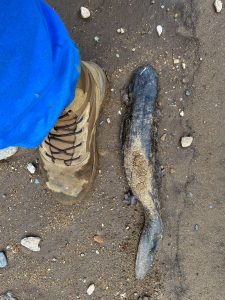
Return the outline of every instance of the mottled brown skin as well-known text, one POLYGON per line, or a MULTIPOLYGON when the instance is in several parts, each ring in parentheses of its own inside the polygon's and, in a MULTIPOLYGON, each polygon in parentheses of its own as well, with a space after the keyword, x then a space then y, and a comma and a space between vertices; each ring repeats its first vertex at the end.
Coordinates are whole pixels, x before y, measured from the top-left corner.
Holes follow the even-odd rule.
POLYGON ((157 92, 157 77, 155 72, 151 66, 146 66, 137 70, 128 89, 128 111, 125 122, 124 135, 125 139, 124 148, 124 164, 127 180, 134 196, 137 197, 144 207, 145 215, 145 222, 138 248, 136 260, 136 275, 137 279, 143 279, 152 266, 155 254, 159 247, 159 244, 162 237, 162 224, 159 212, 159 207, 157 191, 155 180, 155 165, 153 143, 153 121, 157 92))

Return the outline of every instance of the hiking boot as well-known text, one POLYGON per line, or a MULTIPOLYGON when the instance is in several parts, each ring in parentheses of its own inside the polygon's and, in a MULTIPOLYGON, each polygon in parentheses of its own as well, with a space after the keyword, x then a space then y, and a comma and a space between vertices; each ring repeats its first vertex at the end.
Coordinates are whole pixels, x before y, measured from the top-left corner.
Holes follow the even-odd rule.
POLYGON ((96 132, 96 123, 98 119, 101 107, 106 91, 106 77, 101 68, 94 63, 88 62, 82 62, 81 67, 81 76, 76 89, 75 99, 64 111, 53 128, 39 148, 42 165, 47 174, 47 185, 49 189, 57 193, 58 200, 66 204, 72 204, 79 199, 84 198, 91 187, 95 177, 97 165, 96 132))

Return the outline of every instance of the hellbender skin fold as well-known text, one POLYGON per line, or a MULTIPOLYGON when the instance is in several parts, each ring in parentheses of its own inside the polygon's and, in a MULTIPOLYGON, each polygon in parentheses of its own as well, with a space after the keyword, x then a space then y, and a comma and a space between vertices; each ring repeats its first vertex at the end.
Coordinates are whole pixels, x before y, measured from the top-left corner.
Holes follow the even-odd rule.
POLYGON ((134 196, 139 199, 143 206, 145 214, 145 224, 140 238, 136 260, 136 266, 135 270, 137 279, 143 279, 152 266, 155 255, 159 247, 160 240, 162 239, 162 224, 159 210, 158 193, 155 178, 155 168, 153 126, 153 122, 158 86, 158 81, 156 71, 149 65, 137 69, 127 90, 128 94, 127 100, 128 108, 128 112, 125 118, 123 133, 123 138, 124 164, 127 181, 134 196))

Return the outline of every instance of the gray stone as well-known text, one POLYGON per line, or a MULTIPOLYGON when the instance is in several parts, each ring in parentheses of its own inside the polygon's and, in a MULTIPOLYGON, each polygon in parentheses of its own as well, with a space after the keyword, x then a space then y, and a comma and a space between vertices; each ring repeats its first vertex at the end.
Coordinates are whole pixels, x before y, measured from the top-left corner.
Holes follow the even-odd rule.
POLYGON ((30 250, 34 252, 36 252, 40 251, 40 247, 39 244, 41 239, 38 237, 26 237, 21 240, 21 245, 30 250))
POLYGON ((0 300, 16 300, 18 299, 14 297, 11 293, 12 292, 7 292, 7 293, 0 295, 0 300))
POLYGON ((27 170, 32 174, 34 174, 36 170, 36 169, 32 163, 28 163, 27 166, 27 170))
POLYGON ((194 227, 194 228, 197 232, 198 230, 199 232, 200 226, 199 224, 195 224, 194 227))
POLYGON ((5 268, 6 267, 8 263, 7 264, 7 259, 5 254, 2 250, 0 253, 0 268, 5 268))
POLYGON ((191 95, 191 91, 187 90, 186 89, 185 94, 186 96, 190 96, 191 95))
POLYGON ((40 184, 40 183, 39 179, 35 179, 34 182, 36 185, 40 184))

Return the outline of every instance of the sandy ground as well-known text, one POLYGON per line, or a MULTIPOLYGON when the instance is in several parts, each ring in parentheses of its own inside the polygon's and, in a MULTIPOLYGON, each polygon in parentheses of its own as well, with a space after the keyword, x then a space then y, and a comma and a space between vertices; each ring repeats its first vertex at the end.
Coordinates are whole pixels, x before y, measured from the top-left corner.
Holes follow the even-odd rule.
POLYGON ((61 16, 73 38, 80 48, 82 59, 96 61, 106 70, 110 83, 110 91, 98 128, 98 141, 100 157, 100 169, 91 196, 71 207, 61 206, 47 189, 39 168, 38 151, 22 149, 12 159, 0 163, 0 235, 0 248, 6 251, 9 263, 8 267, 0 272, 0 294, 9 290, 20 300, 121 299, 135 300, 145 295, 154 300, 225 300, 225 224, 224 185, 225 163, 225 124, 224 79, 225 75, 224 44, 225 37, 224 22, 225 9, 217 15, 210 0, 189 1, 181 0, 159 1, 139 0, 82 0, 48 1, 61 16), (122 164, 120 133, 122 116, 125 109, 121 102, 121 93, 133 69, 147 62, 151 63, 159 74, 160 86, 158 101, 159 121, 157 157, 161 166, 160 202, 164 229, 164 238, 153 269, 144 281, 137 281, 134 276, 134 263, 138 240, 143 221, 143 212, 140 205, 129 207, 122 202, 124 194, 128 190, 122 164), (41 236, 41 251, 33 254, 20 246, 20 239, 30 234, 41 236), (180 147, 180 137, 190 134, 194 139, 193 145, 185 150, 180 147), (86 21, 80 18, 79 9, 82 4, 91 9, 91 19, 86 21), (32 176, 25 167, 29 161, 37 165, 37 172, 32 176), (105 244, 99 245, 93 239, 94 234, 101 234, 105 244), (95 283, 95 291, 91 297, 85 291, 91 283, 95 283), (162 36, 158 37, 155 27, 160 24, 164 28, 162 36), (125 28, 125 33, 121 35, 115 30, 125 28), (94 39, 95 35, 99 37, 98 44, 94 39), (35 184, 34 179, 39 179, 40 184, 35 184), (174 65, 174 58, 181 61, 174 65), (107 117, 112 121, 109 125, 106 121, 107 117), (183 70, 182 62, 187 66, 183 70), (185 116, 180 116, 182 110, 185 116))

